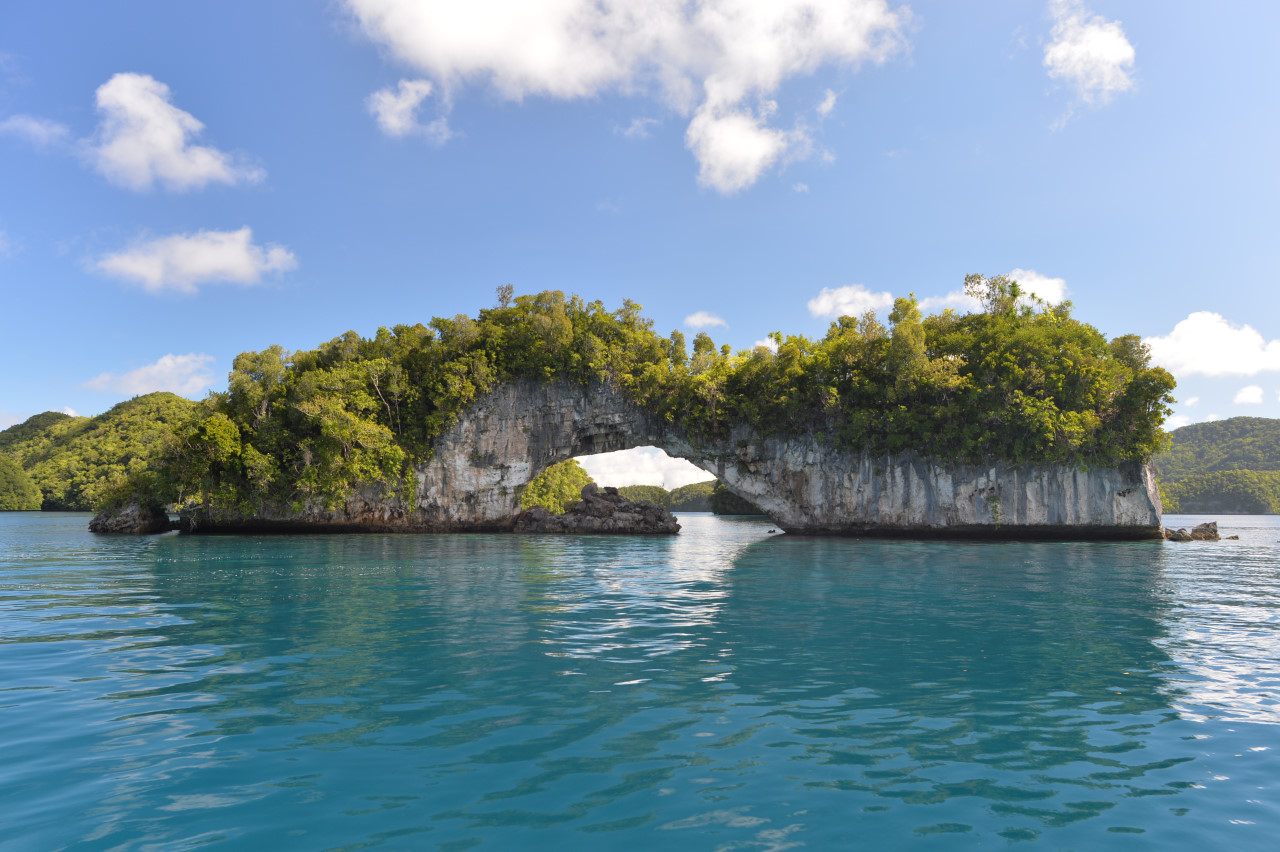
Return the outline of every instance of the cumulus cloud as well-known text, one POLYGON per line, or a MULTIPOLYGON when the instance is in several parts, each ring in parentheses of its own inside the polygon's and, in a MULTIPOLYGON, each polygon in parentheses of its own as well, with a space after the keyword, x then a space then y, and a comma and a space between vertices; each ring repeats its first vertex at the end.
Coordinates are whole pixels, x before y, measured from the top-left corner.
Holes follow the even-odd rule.
POLYGON ((1190 416, 1178 414, 1180 415, 1173 415, 1167 418, 1164 423, 1164 427, 1166 431, 1172 431, 1182 427, 1188 425, 1192 422, 1190 416))
POLYGON ((823 288, 819 295, 807 302, 809 311, 815 317, 859 316, 868 311, 877 311, 892 308, 894 298, 888 291, 872 292, 862 285, 854 284, 836 288, 823 288))
POLYGON ((253 243, 251 228, 244 227, 236 231, 203 231, 136 242, 126 250, 101 257, 95 265, 98 270, 108 275, 141 284, 149 293, 170 290, 194 294, 200 285, 217 282, 253 285, 261 282, 265 274, 283 272, 297 267, 296 257, 281 245, 261 246, 253 243))
POLYGON ((683 459, 671 457, 657 447, 644 447, 629 450, 585 456, 577 459, 597 483, 603 486, 621 487, 627 485, 658 485, 670 490, 694 483, 714 479, 714 476, 683 459))
POLYGON ((767 338, 755 341, 752 347, 753 348, 763 347, 774 353, 778 352, 779 344, 773 337, 765 337, 767 338))
POLYGON ((110 391, 131 395, 136 395, 159 391, 166 391, 187 397, 197 396, 212 385, 215 379, 209 368, 215 360, 212 355, 192 353, 183 355, 166 354, 155 362, 122 374, 103 373, 85 383, 85 387, 93 390, 110 391))
POLYGON ((1033 294, 1049 304, 1056 304, 1065 300, 1068 292, 1064 279, 1048 277, 1033 270, 1017 268, 1008 273, 1009 278, 1019 283, 1023 292, 1033 294))
POLYGON ((650 128, 656 126, 661 123, 658 119, 646 117, 638 117, 633 119, 627 127, 623 128, 619 128, 615 131, 625 137, 631 139, 642 139, 647 138, 651 135, 650 128))
POLYGON ((181 191, 200 188, 210 183, 232 184, 259 181, 266 175, 262 170, 238 162, 230 155, 214 148, 192 144, 192 140, 201 135, 204 125, 192 115, 172 105, 170 88, 147 74, 120 73, 98 88, 96 95, 97 108, 102 118, 96 137, 89 145, 89 157, 95 168, 112 183, 136 191, 146 191, 158 184, 170 190, 181 191))
POLYGON ((70 137, 70 130, 66 125, 47 119, 20 114, 11 116, 0 122, 0 134, 21 138, 38 147, 47 147, 66 142, 70 137))
POLYGON ((685 317, 684 323, 687 327, 696 328, 702 328, 718 326, 723 326, 727 327, 727 323, 721 318, 706 311, 699 311, 685 317))
POLYGON ((1255 375, 1262 372, 1280 371, 1280 340, 1266 341, 1260 333, 1249 325, 1236 325, 1215 312, 1202 311, 1193 313, 1177 324, 1168 335, 1148 337, 1144 341, 1150 348, 1153 361, 1180 376, 1199 374, 1211 376, 1238 375, 1255 375))
POLYGON ((1121 24, 1091 13, 1077 0, 1050 0, 1050 11, 1054 19, 1051 42, 1046 46, 1043 60, 1049 76, 1071 86, 1079 100, 1091 105, 1107 103, 1118 93, 1130 90, 1135 85, 1131 74, 1135 60, 1135 50, 1127 38, 1121 24))
POLYGON ((433 91, 433 84, 426 79, 406 80, 401 79, 395 90, 387 88, 376 91, 367 100, 367 107, 384 133, 395 138, 410 135, 421 135, 438 144, 444 144, 452 135, 446 117, 442 116, 426 124, 421 123, 417 117, 418 108, 433 91))
POLYGON ((466 4, 412 0, 344 0, 359 25, 372 40, 389 48, 394 57, 415 67, 450 93, 469 83, 487 84, 500 96, 517 101, 531 95, 576 100, 610 92, 654 96, 679 114, 692 116, 685 142, 698 162, 700 183, 727 194, 753 184, 765 170, 789 156, 801 156, 810 146, 804 129, 782 130, 767 123, 775 112, 769 100, 788 78, 810 74, 827 63, 855 67, 864 62, 883 62, 901 48, 909 11, 891 8, 886 0, 475 0, 466 4))
POLYGON ((69 416, 74 417, 78 417, 79 415, 77 411, 69 406, 64 406, 59 410, 63 413, 69 416))
POLYGON ((1233 402, 1237 404, 1261 404, 1263 401, 1263 390, 1261 386, 1257 385, 1250 385, 1242 388, 1235 395, 1233 402))

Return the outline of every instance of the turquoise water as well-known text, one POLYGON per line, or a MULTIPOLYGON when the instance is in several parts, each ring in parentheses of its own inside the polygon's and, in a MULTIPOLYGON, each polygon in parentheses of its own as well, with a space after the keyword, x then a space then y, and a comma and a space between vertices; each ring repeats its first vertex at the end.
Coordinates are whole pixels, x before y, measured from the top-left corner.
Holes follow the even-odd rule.
POLYGON ((100 537, 85 532, 86 516, 0 513, 0 849, 604 849, 969 848, 1274 850, 1280 830, 1280 532, 1275 518, 1219 518, 1242 541, 1207 544, 912 543, 770 536, 768 521, 687 515, 678 538, 464 536, 100 537))

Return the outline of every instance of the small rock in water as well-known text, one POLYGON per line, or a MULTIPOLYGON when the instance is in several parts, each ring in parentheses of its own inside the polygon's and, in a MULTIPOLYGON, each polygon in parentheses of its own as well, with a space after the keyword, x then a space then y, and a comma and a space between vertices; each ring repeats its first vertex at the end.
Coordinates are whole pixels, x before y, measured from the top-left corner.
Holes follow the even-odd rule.
MULTIPOLYGON (((1177 542, 1198 541, 1217 541, 1221 539, 1218 529, 1217 522, 1207 522, 1196 525, 1189 533, 1184 527, 1177 530, 1164 529, 1164 539, 1177 542)), ((1238 540, 1238 536, 1233 537, 1233 539, 1238 540)))

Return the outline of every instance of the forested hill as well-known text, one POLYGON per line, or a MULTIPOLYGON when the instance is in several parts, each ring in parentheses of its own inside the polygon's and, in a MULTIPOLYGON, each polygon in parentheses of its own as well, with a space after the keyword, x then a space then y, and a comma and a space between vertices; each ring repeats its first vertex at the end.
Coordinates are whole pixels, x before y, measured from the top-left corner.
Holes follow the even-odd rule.
POLYGON ((1187 425, 1171 432, 1170 448, 1155 458, 1162 481, 1174 482, 1196 475, 1234 470, 1280 471, 1280 419, 1253 417, 1235 417, 1231 419, 1187 425))
POLYGON ((153 469, 164 451, 171 449, 175 428, 190 417, 198 404, 170 393, 158 392, 130 399, 95 417, 75 417, 48 411, 0 432, 0 452, 18 464, 40 491, 39 507, 45 510, 86 511, 97 509, 108 490, 131 476, 153 469))
POLYGON ((1173 431, 1169 449, 1155 458, 1166 512, 1271 514, 1280 513, 1280 419, 1236 417, 1225 420, 1188 425, 1173 431))

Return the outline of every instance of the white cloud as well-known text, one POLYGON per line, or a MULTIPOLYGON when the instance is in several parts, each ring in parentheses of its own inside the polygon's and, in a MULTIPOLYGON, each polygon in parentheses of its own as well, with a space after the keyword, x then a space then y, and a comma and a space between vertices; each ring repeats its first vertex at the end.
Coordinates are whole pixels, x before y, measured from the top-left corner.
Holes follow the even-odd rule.
POLYGON ((816 107, 816 111, 823 116, 829 115, 833 110, 837 101, 837 95, 833 90, 827 89, 824 95, 822 102, 816 107))
POLYGON ((1135 60, 1135 50, 1127 38, 1121 24, 1090 13, 1078 0, 1050 0, 1050 10, 1055 20, 1051 42, 1045 47, 1044 64, 1050 77, 1065 82, 1073 88, 1078 99, 1088 104, 1106 104, 1117 94, 1133 88, 1134 82, 1131 73, 1135 60))
POLYGON ((175 191, 201 188, 210 183, 257 182, 266 175, 261 169, 237 163, 231 156, 214 148, 190 144, 205 126, 191 114, 172 105, 170 87, 147 75, 132 73, 118 73, 96 90, 97 108, 102 115, 96 138, 89 146, 89 156, 96 169, 112 183, 137 191, 150 190, 156 183, 175 191))
POLYGON ((961 290, 952 291, 941 297, 928 297, 918 301, 918 306, 922 313, 936 313, 948 309, 954 309, 962 313, 972 313, 981 310, 981 303, 975 298, 961 290))
POLYGON ((419 122, 417 112, 420 105, 433 92, 433 83, 424 79, 410 80, 402 79, 395 90, 384 88, 373 93, 367 100, 366 104, 370 112, 376 119, 381 130, 389 136, 402 137, 409 135, 421 135, 438 144, 443 144, 453 135, 448 125, 447 117, 442 116, 426 124, 419 122))
POLYGON ((1166 431, 1172 431, 1182 427, 1188 425, 1192 422, 1190 416, 1178 414, 1169 417, 1165 420, 1164 427, 1166 431))
POLYGON ((686 326, 694 328, 701 328, 717 326, 723 326, 727 327, 727 323, 721 318, 706 311, 699 311, 685 317, 684 322, 686 326))
POLYGON ((727 194, 745 188, 785 156, 800 156, 809 149, 809 138, 800 130, 782 131, 765 123, 772 113, 768 101, 788 78, 807 75, 828 63, 848 66, 885 61, 902 47, 908 9, 891 9, 887 0, 535 0, 474 0, 466 4, 412 0, 344 0, 369 38, 389 48, 394 57, 419 69, 450 95, 467 84, 488 84, 499 96, 516 101, 532 96, 572 99, 592 98, 608 92, 654 96, 681 115, 693 115, 685 141, 699 163, 699 182, 727 194))
POLYGON ((78 417, 79 415, 77 411, 69 406, 65 406, 60 409, 61 412, 68 415, 72 417, 78 417))
POLYGON ((251 228, 244 227, 236 231, 201 231, 194 234, 182 234, 134 243, 127 250, 103 256, 95 265, 98 270, 111 276, 139 283, 149 292, 169 290, 194 294, 200 285, 215 282, 228 282, 248 285, 259 284, 264 274, 281 272, 296 268, 296 257, 285 247, 277 245, 260 246, 253 243, 251 228))
POLYGON ((712 475, 683 459, 671 457, 657 447, 644 447, 629 450, 578 457, 579 462, 599 485, 617 487, 639 484, 658 485, 670 490, 689 484, 714 479, 712 475))
POLYGON ((1207 415, 1206 419, 1207 422, 1212 422, 1220 420, 1221 416, 1218 414, 1215 413, 1207 415))
POLYGON ((762 347, 767 349, 772 352, 776 353, 779 347, 777 341, 771 337, 767 337, 763 339, 755 341, 752 348, 762 347))
POLYGON ((1257 385, 1250 385, 1242 388, 1235 395, 1233 402, 1237 404, 1261 404, 1263 401, 1263 390, 1261 386, 1257 385))
POLYGON ((808 193, 810 189, 809 185, 803 182, 798 182, 793 185, 793 190, 797 193, 808 193))
POLYGON ((1065 300, 1068 292, 1064 278, 1052 278, 1031 270, 1016 268, 1008 273, 1009 278, 1019 283, 1023 292, 1033 294, 1049 304, 1057 304, 1065 300))
POLYGON ((799 141, 787 132, 765 126, 760 117, 751 112, 731 112, 720 115, 709 109, 699 111, 694 117, 686 133, 686 145, 694 154, 700 165, 697 182, 725 194, 732 194, 755 183, 763 171, 780 158, 788 146, 799 141))
POLYGON ((113 391, 124 394, 136 395, 159 391, 167 391, 184 396, 197 396, 213 384, 215 377, 208 369, 215 360, 212 355, 191 353, 183 355, 166 354, 155 362, 122 374, 103 373, 84 384, 86 388, 102 391, 113 391))
POLYGON ((70 130, 66 125, 46 119, 21 114, 11 116, 0 123, 0 135, 9 135, 22 138, 38 147, 47 147, 67 141, 70 136, 70 130))
POLYGON ((819 317, 859 316, 868 311, 884 310, 892 307, 894 299, 891 293, 885 291, 874 293, 858 283, 837 288, 823 288, 819 295, 809 301, 807 306, 812 316, 819 317))
POLYGON ((1193 407, 1197 405, 1200 401, 1199 397, 1192 397, 1187 399, 1183 404, 1188 407, 1193 407))
POLYGON ((640 139, 649 138, 650 134, 650 128, 660 124, 659 119, 644 117, 637 117, 632 120, 629 126, 625 128, 619 128, 615 131, 625 137, 631 139, 640 139))
POLYGON ((1145 338, 1145 342, 1150 346, 1153 361, 1180 376, 1199 374, 1211 376, 1236 375, 1255 375, 1261 372, 1280 371, 1280 340, 1266 341, 1260 333, 1249 325, 1237 326, 1215 312, 1202 311, 1192 313, 1176 325, 1168 335, 1145 338))

